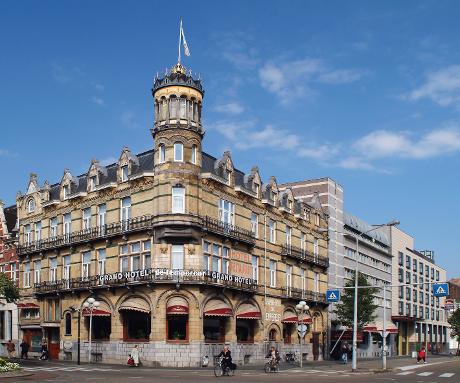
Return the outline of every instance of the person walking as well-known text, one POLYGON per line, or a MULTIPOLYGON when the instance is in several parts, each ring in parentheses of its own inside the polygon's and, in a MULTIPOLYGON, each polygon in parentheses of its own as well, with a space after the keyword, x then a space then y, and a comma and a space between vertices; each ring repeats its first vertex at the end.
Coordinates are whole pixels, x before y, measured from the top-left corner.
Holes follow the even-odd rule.
POLYGON ((345 343, 342 345, 341 352, 341 357, 343 364, 347 364, 348 360, 348 353, 349 351, 347 343, 345 343))
POLYGON ((425 346, 422 346, 421 350, 418 352, 417 359, 417 364, 423 360, 423 363, 426 364, 426 353, 425 346))
POLYGON ((28 359, 29 344, 23 339, 22 343, 20 344, 21 354, 21 359, 28 359))
POLYGON ((8 354, 8 358, 11 359, 15 357, 16 356, 16 352, 15 345, 12 341, 11 339, 7 342, 6 346, 8 354))
POLYGON ((130 355, 133 360, 135 368, 136 367, 138 367, 139 363, 139 354, 138 345, 135 345, 131 351, 130 355))
POLYGON ((45 339, 42 341, 41 350, 41 356, 38 358, 41 360, 48 360, 48 349, 46 340, 45 339))

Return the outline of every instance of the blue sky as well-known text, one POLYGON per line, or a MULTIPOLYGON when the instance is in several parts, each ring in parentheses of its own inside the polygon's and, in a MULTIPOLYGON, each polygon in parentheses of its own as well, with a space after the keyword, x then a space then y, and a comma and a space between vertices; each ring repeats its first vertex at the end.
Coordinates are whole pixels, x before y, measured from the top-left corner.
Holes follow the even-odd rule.
POLYGON ((76 173, 86 172, 93 157, 107 163, 117 159, 124 144, 136 152, 152 148, 150 129, 153 119, 151 88, 154 75, 177 62, 178 18, 183 16, 185 33, 192 54, 183 64, 202 74, 206 91, 203 116, 206 130, 204 149, 215 156, 230 148, 237 167, 245 171, 258 164, 265 181, 273 174, 281 182, 328 176, 344 186, 346 209, 371 223, 381 223, 397 217, 401 222, 401 228, 416 237, 416 249, 433 249, 438 263, 447 268, 450 277, 459 276, 458 257, 460 176, 460 4, 455 1, 322 1, 258 1, 206 2, 176 1, 172 3, 148 1, 1 1, 0 7, 0 159, 2 166, 0 198, 13 204, 17 190, 24 191, 31 171, 37 172, 41 181, 59 182, 65 167, 76 173))

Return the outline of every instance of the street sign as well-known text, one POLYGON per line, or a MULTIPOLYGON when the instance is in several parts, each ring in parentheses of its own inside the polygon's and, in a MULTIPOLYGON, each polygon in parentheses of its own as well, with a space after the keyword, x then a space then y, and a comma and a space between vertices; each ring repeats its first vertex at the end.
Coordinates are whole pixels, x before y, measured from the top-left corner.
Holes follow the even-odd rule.
POLYGON ((446 299, 444 305, 444 309, 447 310, 454 310, 455 306, 455 300, 453 299, 446 299))
POLYGON ((308 329, 308 326, 305 324, 299 324, 297 327, 297 329, 298 333, 301 338, 305 338, 304 337, 308 329))
POLYGON ((338 290, 327 290, 326 293, 326 301, 330 303, 340 301, 340 291, 338 290))
POLYGON ((436 297, 441 297, 448 296, 449 292, 449 290, 448 283, 436 283, 438 284, 433 284, 433 295, 436 297))

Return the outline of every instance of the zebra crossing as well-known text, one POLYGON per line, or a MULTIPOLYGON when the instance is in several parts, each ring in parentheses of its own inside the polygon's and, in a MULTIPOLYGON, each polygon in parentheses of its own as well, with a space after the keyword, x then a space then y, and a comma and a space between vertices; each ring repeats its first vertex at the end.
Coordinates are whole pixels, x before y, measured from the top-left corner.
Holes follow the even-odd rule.
MULTIPOLYGON (((433 377, 434 377, 438 374, 433 373, 435 372, 426 371, 417 373, 418 372, 412 371, 404 371, 399 373, 398 373, 395 375, 401 376, 405 376, 415 374, 418 376, 423 377, 428 377, 434 375, 433 377)), ((454 376, 456 374, 454 373, 446 372, 440 374, 436 377, 443 378, 450 378, 454 376)))
POLYGON ((23 367, 22 370, 30 372, 37 372, 41 371, 52 372, 60 371, 69 372, 81 371, 86 372, 117 372, 121 371, 120 369, 106 368, 88 367, 82 366, 78 367, 72 366, 54 366, 50 367, 40 366, 36 366, 32 367, 23 367))

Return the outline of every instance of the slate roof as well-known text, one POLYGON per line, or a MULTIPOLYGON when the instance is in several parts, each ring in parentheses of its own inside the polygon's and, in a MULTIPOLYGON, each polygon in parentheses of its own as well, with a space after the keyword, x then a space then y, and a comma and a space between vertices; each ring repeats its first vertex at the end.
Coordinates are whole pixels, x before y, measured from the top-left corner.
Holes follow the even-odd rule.
MULTIPOLYGON (((361 233, 364 233, 374 228, 373 226, 361 219, 346 212, 344 212, 344 224, 361 233)), ((385 232, 381 229, 377 229, 365 234, 374 239, 387 246, 390 246, 390 242, 385 232)))
POLYGON ((12 233, 15 229, 17 221, 17 208, 15 204, 11 206, 4 209, 4 213, 7 226, 8 233, 12 233))

